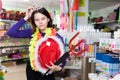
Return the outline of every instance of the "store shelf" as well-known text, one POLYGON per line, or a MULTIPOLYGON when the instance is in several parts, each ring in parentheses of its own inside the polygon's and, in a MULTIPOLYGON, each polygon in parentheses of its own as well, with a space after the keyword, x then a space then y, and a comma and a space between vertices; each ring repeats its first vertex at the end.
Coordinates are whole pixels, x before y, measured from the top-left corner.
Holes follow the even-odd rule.
POLYGON ((81 66, 66 66, 63 68, 68 69, 82 69, 81 66))
POLYGON ((30 45, 20 45, 18 46, 0 46, 0 49, 3 48, 15 47, 26 47, 30 45))
MULTIPOLYGON (((1 62, 14 61, 23 60, 26 59, 24 60, 28 59, 29 53, 28 55, 29 50, 28 52, 29 44, 29 39, 27 38, 14 38, 4 35, 1 37, 0 45, 1 43, 0 48, 0 60, 1 62)), ((6 31, 10 28, 11 25, 19 21, 12 20, 0 19, 0 21, 4 23, 3 30, 7 30, 6 31)))
POLYGON ((11 23, 15 23, 19 21, 10 20, 0 19, 0 21, 5 22, 9 23, 7 22, 11 23))
POLYGON ((30 57, 22 57, 20 58, 13 58, 2 60, 0 62, 12 61, 17 60, 24 59, 28 59, 30 57))
POLYGON ((89 23, 92 24, 107 24, 111 23, 115 23, 119 22, 114 20, 112 21, 107 21, 99 22, 89 23))

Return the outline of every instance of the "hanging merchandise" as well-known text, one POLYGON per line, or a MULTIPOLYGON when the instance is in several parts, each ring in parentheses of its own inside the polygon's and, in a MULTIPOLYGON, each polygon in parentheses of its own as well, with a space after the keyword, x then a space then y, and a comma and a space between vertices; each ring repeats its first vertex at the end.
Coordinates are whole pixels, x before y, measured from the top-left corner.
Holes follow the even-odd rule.
POLYGON ((67 30, 68 26, 68 4, 67 0, 60 0, 60 29, 65 30, 67 30))
POLYGON ((2 8, 2 1, 0 0, 0 11, 2 8))
POLYGON ((77 16, 78 18, 78 12, 77 11, 79 8, 79 0, 71 0, 70 5, 70 26, 71 30, 70 28, 71 31, 77 30, 77 25, 78 21, 77 16))
POLYGON ((74 0, 73 9, 74 10, 78 10, 79 8, 79 0, 74 0))
POLYGON ((67 2, 67 0, 62 0, 60 1, 60 10, 61 10, 61 13, 60 13, 60 21, 62 22, 60 24, 61 29, 65 29, 66 30, 67 29, 68 31, 74 31, 74 30, 77 30, 77 22, 78 22, 78 19, 77 18, 79 16, 77 15, 78 13, 77 13, 77 10, 79 9, 79 0, 72 0, 73 1, 67 2), (69 21, 68 21, 68 4, 67 3, 70 3, 70 7, 69 8, 71 8, 69 9, 70 11, 69 11, 69 21), (69 22, 69 25, 68 25, 69 22), (69 26, 69 27, 68 27, 69 26))
POLYGON ((116 10, 116 22, 117 20, 119 24, 120 22, 120 5, 119 5, 116 10))
POLYGON ((54 23, 56 26, 57 22, 56 15, 56 11, 54 10, 52 10, 51 15, 53 21, 53 25, 54 23))
POLYGON ((118 8, 118 14, 119 16, 118 21, 120 25, 120 5, 118 8))
POLYGON ((60 0, 60 12, 64 14, 67 14, 68 12, 68 4, 67 0, 60 0))
POLYGON ((78 30, 77 26, 79 25, 77 25, 78 19, 78 14, 77 16, 78 12, 76 10, 74 13, 74 30, 78 30))
POLYGON ((64 14, 60 13, 60 27, 63 31, 65 29, 64 22, 65 22, 64 18, 64 14))
POLYGON ((63 30, 69 30, 67 29, 68 27, 68 14, 62 14, 61 12, 60 17, 60 28, 63 30))

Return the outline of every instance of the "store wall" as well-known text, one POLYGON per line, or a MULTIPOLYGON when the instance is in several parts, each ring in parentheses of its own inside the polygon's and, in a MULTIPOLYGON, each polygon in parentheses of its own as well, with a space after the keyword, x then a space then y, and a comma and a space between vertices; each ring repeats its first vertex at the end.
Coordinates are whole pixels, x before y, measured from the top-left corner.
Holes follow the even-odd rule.
POLYGON ((82 0, 79 7, 78 14, 78 25, 84 24, 88 24, 88 6, 89 0, 82 0), (83 2, 82 3, 82 1, 83 1, 83 2))
POLYGON ((92 12, 92 16, 94 17, 98 17, 102 16, 105 17, 110 13, 114 11, 116 9, 118 9, 116 8, 120 5, 118 3, 117 5, 108 7, 103 9, 97 10, 92 12))

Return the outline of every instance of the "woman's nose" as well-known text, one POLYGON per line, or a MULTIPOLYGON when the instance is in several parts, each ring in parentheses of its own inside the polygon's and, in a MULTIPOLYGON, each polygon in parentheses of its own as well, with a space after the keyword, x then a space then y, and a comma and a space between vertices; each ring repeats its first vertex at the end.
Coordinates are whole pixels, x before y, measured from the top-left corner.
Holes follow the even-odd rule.
POLYGON ((40 19, 39 21, 40 25, 42 22, 40 19))

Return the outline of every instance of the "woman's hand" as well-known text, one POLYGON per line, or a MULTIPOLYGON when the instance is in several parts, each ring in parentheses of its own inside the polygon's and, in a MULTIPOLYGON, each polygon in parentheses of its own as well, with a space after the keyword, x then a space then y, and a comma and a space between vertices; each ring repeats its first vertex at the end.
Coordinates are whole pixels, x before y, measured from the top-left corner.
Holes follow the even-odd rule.
POLYGON ((30 18, 33 11, 35 7, 34 6, 30 6, 30 8, 29 6, 26 12, 26 17, 25 15, 24 20, 26 20, 26 21, 30 18))
POLYGON ((61 66, 55 65, 51 62, 50 61, 51 66, 50 66, 46 64, 46 65, 50 70, 55 71, 61 71, 63 69, 60 67, 61 66))

